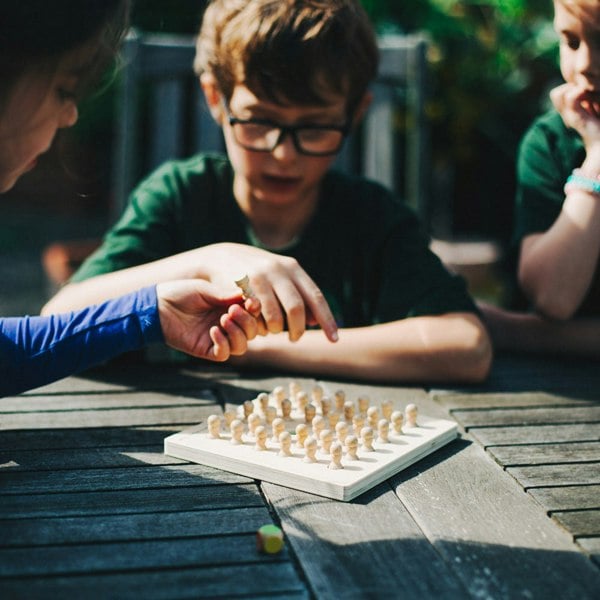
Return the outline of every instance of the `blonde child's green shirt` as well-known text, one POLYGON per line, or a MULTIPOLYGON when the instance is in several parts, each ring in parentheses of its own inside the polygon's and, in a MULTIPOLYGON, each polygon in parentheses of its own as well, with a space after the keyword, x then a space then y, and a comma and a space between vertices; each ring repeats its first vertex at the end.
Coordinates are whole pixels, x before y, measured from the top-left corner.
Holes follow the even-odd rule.
MULTIPOLYGON (((554 109, 536 119, 525 135, 520 146, 517 168, 517 190, 515 210, 515 224, 513 237, 514 259, 513 268, 516 272, 518 249, 523 238, 530 234, 546 232, 559 217, 565 198, 564 187, 568 177, 574 169, 580 167, 585 158, 585 148, 579 134, 574 130, 566 127, 559 113, 554 109)), ((600 315, 600 273, 597 268, 592 285, 576 316, 591 316, 600 315)))

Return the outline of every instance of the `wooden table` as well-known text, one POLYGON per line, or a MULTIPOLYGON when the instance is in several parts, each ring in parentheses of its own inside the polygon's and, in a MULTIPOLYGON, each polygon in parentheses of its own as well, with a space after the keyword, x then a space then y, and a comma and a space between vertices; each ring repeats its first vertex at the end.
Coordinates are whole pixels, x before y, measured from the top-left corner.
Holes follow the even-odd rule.
MULTIPOLYGON (((98 597, 137 598, 443 598, 599 598, 600 582, 600 365, 560 361, 538 361, 521 357, 500 357, 486 386, 449 390, 328 382, 352 395, 384 396, 402 404, 416 402, 424 414, 458 419, 462 432, 461 438, 347 504, 170 458, 162 453, 163 438, 199 421, 229 404, 237 404, 289 381, 291 377, 237 373, 226 369, 194 365, 166 366, 115 365, 53 384, 18 397, 0 399, 0 598, 98 597), (283 553, 269 556, 256 552, 255 531, 267 522, 281 525, 287 538, 283 553)), ((304 385, 314 380, 297 378, 304 385)))

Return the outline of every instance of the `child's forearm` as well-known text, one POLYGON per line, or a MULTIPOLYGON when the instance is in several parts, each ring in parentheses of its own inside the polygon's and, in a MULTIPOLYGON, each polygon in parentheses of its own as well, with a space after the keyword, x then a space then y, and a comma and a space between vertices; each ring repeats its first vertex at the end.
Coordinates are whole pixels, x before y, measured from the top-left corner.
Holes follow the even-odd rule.
POLYGON ((241 360, 245 365, 269 367, 333 377, 345 377, 376 381, 419 382, 448 381, 474 382, 483 380, 488 375, 492 356, 490 341, 485 328, 474 314, 453 313, 447 315, 431 317, 419 317, 366 327, 340 330, 340 340, 335 344, 329 344, 319 332, 309 331, 297 342, 291 344, 283 334, 255 339, 249 346, 249 352, 241 360))
POLYGON ((560 216, 551 228, 545 233, 530 235, 522 241, 519 269, 519 282, 537 310, 547 317, 564 320, 571 318, 580 305, 586 294, 596 271, 600 249, 600 195, 574 189, 565 200, 560 216))
POLYGON ((600 355, 600 318, 593 318, 575 319, 565 322, 549 321, 538 315, 530 313, 510 311, 494 306, 480 303, 479 307, 483 313, 495 347, 500 350, 546 354, 558 354, 588 356, 596 358, 600 355))
POLYGON ((192 254, 187 252, 175 256, 101 275, 79 282, 66 284, 42 309, 42 315, 54 314, 78 309, 122 295, 143 287, 170 280, 196 278, 191 261, 185 259, 192 254))

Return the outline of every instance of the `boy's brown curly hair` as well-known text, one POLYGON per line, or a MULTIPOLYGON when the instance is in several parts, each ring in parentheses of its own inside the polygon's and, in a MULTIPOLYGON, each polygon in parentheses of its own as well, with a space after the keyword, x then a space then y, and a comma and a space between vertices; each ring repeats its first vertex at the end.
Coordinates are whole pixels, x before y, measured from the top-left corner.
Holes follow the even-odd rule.
POLYGON ((194 67, 197 74, 208 73, 213 75, 226 100, 230 100, 235 84, 243 83, 258 96, 282 105, 291 104, 307 105, 324 103, 333 96, 345 96, 347 100, 347 115, 352 115, 377 71, 379 57, 375 35, 369 19, 358 0, 213 0, 207 7, 199 33, 194 67))

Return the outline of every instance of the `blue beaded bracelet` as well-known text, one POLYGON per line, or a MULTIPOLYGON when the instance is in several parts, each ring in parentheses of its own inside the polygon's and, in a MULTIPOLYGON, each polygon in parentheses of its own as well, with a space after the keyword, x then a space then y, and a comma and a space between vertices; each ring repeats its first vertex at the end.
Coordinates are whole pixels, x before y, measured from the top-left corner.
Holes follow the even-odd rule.
POLYGON ((565 194, 571 189, 577 189, 586 191, 600 195, 600 180, 585 176, 580 169, 574 169, 571 175, 567 179, 565 187, 565 194))

